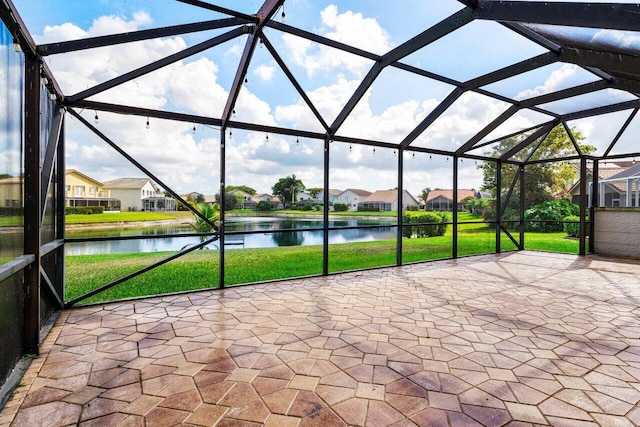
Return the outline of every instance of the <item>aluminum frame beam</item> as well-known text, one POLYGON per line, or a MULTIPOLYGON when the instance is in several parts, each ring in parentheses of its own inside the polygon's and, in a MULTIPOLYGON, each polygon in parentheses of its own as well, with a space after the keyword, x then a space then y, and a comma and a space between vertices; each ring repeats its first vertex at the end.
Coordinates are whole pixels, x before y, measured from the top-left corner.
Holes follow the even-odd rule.
POLYGON ((571 48, 567 47, 562 49, 560 56, 562 61, 579 65, 585 67, 595 67, 604 70, 631 76, 640 76, 640 57, 626 54, 610 52, 605 52, 593 50, 577 48, 571 48))
POLYGON ((624 133, 633 120, 637 114, 640 108, 635 108, 626 120, 610 144, 607 148, 602 156, 604 158, 606 158, 615 145, 624 133))
POLYGON ((538 130, 529 136, 524 140, 509 150, 501 156, 498 160, 503 161, 508 159, 522 150, 553 129, 558 123, 554 121, 549 124, 541 126, 538 130))
POLYGON ((152 29, 136 31, 125 33, 107 35, 77 40, 65 41, 39 45, 37 47, 37 51, 40 56, 45 56, 101 47, 165 37, 217 29, 246 24, 252 22, 245 19, 239 18, 224 18, 226 19, 213 20, 181 25, 170 26, 152 29))
POLYGON ((230 31, 219 36, 214 37, 206 41, 193 46, 149 64, 102 83, 73 95, 66 97, 70 103, 78 100, 87 98, 137 78, 191 56, 233 39, 244 34, 248 31, 248 27, 244 26, 230 31))
POLYGON ((466 88, 478 88, 484 86, 512 77, 552 64, 559 61, 558 55, 552 52, 548 52, 539 55, 508 66, 467 81, 462 85, 466 88))
POLYGON ((472 16, 473 10, 469 8, 464 8, 426 30, 385 54, 375 63, 331 125, 331 134, 335 134, 385 67, 390 65, 426 46, 460 28, 473 20, 472 16))
POLYGON ((519 104, 521 108, 526 108, 557 101, 594 92, 605 89, 610 87, 610 84, 604 80, 598 80, 596 81, 545 94, 523 100, 519 104))
POLYGON ((270 20, 277 10, 284 2, 284 0, 266 0, 260 8, 256 16, 257 20, 255 26, 249 28, 251 32, 246 42, 245 47, 235 74, 234 79, 227 98, 221 119, 223 124, 222 129, 226 129, 226 125, 232 113, 244 79, 246 78, 246 74, 257 43, 257 35, 259 35, 263 28, 270 20))
POLYGON ((260 37, 264 45, 269 51, 276 62, 280 67, 296 90, 325 130, 328 133, 330 130, 329 126, 299 83, 284 61, 264 34, 263 32, 260 37))
POLYGON ((406 136, 400 144, 400 148, 404 149, 417 139, 420 135, 456 101, 465 91, 459 87, 456 87, 423 121, 406 136))
POLYGON ((495 119, 485 127, 473 137, 460 147, 456 152, 457 155, 463 154, 463 153, 472 149, 474 145, 488 135, 494 130, 515 114, 520 109, 518 105, 512 105, 495 119))
POLYGON ((252 22, 257 22, 257 17, 243 13, 230 9, 219 6, 212 4, 199 0, 175 0, 181 3, 187 4, 208 10, 243 19, 248 20, 252 22))
POLYGON ((505 1, 477 0, 474 15, 474 19, 549 25, 556 25, 604 29, 637 31, 640 26, 640 11, 637 5, 614 3, 582 3, 560 2, 505 1))
POLYGON ((69 109, 68 112, 106 143, 160 186, 178 201, 215 230, 218 231, 218 226, 212 222, 196 209, 193 207, 161 180, 142 165, 103 133, 96 128, 77 112, 73 109, 69 109))
POLYGON ((640 107, 640 100, 633 100, 605 106, 587 109, 559 116, 562 121, 570 121, 585 118, 591 117, 604 114, 616 112, 640 107))
POLYGON ((41 172, 41 208, 42 216, 41 221, 43 221, 47 204, 47 195, 51 182, 54 166, 56 163, 56 157, 58 150, 58 146, 59 138, 62 132, 64 113, 62 109, 58 106, 56 106, 54 113, 44 158, 42 163, 41 172))

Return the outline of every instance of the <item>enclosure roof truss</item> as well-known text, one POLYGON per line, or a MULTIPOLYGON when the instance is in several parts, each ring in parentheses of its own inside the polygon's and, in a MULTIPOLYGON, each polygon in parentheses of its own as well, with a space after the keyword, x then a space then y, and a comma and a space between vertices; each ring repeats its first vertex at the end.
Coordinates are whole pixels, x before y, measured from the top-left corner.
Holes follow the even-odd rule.
MULTIPOLYGON (((634 47, 617 47, 597 42, 589 43, 578 37, 573 38, 570 31, 557 32, 556 27, 637 32, 640 28, 640 4, 477 0, 458 0, 464 7, 383 54, 377 54, 277 21, 277 12, 284 4, 285 0, 266 0, 254 15, 198 0, 176 0, 192 7, 224 15, 222 18, 76 40, 36 45, 11 1, 2 12, 4 20, 26 53, 36 56, 42 64, 42 73, 50 80, 49 89, 65 108, 91 108, 95 110, 214 125, 224 129, 228 127, 373 145, 405 150, 424 151, 414 143, 425 132, 457 101, 467 93, 471 92, 511 105, 458 147, 437 147, 426 151, 466 157, 470 151, 486 145, 484 139, 506 121, 524 109, 547 115, 549 119, 565 125, 568 121, 625 110, 636 111, 640 106, 640 52, 634 47), (182 114, 166 110, 155 110, 91 101, 87 98, 159 69, 177 61, 193 57, 210 48, 240 37, 246 36, 245 46, 221 115, 208 117, 182 114), (400 136, 397 143, 378 141, 355 134, 337 134, 371 87, 388 66, 454 87, 414 129, 400 136), (523 37, 545 49, 544 53, 463 81, 403 62, 408 56, 459 30, 474 21, 495 21, 513 32, 514 37, 523 37), (203 31, 224 30, 222 34, 97 85, 76 93, 62 93, 54 75, 44 60, 45 56, 203 31), (286 58, 266 36, 264 29, 285 33, 344 52, 373 61, 372 66, 331 123, 322 116, 292 72, 286 58), (258 42, 263 43, 297 92, 324 129, 324 133, 232 121, 231 115, 258 42), (487 86, 549 65, 562 63, 575 64, 593 76, 593 81, 525 99, 517 99, 489 90, 487 86), (631 99, 590 108, 579 108, 560 114, 547 107, 549 103, 608 89, 626 92, 631 99)), ((605 157, 616 142, 616 137, 606 151, 605 157)))

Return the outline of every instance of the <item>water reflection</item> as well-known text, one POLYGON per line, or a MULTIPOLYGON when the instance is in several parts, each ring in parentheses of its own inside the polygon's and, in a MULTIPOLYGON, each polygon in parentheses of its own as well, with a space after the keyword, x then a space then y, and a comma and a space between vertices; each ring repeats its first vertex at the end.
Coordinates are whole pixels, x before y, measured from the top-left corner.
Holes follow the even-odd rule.
MULTIPOLYGON (((227 232, 260 231, 254 234, 238 234, 227 236, 226 249, 279 247, 283 246, 322 245, 324 234, 322 230, 309 230, 322 227, 322 220, 267 217, 241 217, 228 220, 226 227, 227 232), (277 231, 291 229, 296 231, 277 231)), ((66 255, 81 255, 138 252, 177 251, 186 246, 200 242, 199 236, 191 237, 170 237, 154 239, 121 240, 85 243, 67 243, 66 248, 66 255)), ((395 239, 396 231, 391 221, 381 220, 382 221, 348 219, 350 220, 330 221, 330 227, 350 227, 366 225, 380 225, 372 228, 335 230, 330 233, 329 244, 395 239)), ((155 235, 190 232, 191 228, 175 227, 155 227, 151 228, 99 231, 67 231, 67 237, 115 236, 136 235, 155 235)), ((218 249, 218 244, 209 244, 208 249, 218 249)))

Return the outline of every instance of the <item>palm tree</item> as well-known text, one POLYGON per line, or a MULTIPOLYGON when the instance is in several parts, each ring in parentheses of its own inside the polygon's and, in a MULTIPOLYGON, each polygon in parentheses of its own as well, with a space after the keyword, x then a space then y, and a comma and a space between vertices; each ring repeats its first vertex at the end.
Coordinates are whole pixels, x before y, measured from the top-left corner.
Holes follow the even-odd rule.
POLYGON ((273 194, 279 196, 283 199, 284 203, 289 205, 296 202, 296 192, 301 191, 305 189, 305 187, 301 180, 299 179, 294 174, 285 178, 280 178, 278 182, 272 187, 273 194))
MULTIPOLYGON (((207 203, 202 203, 194 204, 194 208, 203 216, 201 217, 193 213, 195 222, 190 224, 196 232, 205 233, 213 231, 214 227, 210 224, 215 224, 216 226, 219 219, 219 212, 217 204, 207 203), (208 222, 203 219, 202 217, 206 218, 208 222)), ((203 242, 207 239, 207 236, 200 236, 200 241, 203 242)))

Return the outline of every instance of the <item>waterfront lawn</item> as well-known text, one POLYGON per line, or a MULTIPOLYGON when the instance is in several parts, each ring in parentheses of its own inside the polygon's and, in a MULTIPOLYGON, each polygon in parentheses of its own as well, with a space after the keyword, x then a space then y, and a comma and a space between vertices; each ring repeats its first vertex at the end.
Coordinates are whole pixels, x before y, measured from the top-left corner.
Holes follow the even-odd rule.
POLYGON ((192 218, 193 214, 189 211, 145 212, 110 212, 99 214, 82 215, 76 214, 70 214, 65 216, 65 220, 67 224, 90 224, 107 223, 130 222, 159 221, 186 218, 192 218))
MULTIPOLYGON (((219 253, 213 250, 199 250, 164 265, 97 295, 81 303, 117 300, 127 298, 217 287, 219 283, 218 273, 219 253)), ((286 247, 251 249, 234 249, 226 251, 225 276, 227 286, 271 280, 321 274, 321 246, 292 246, 286 247)), ((151 264, 172 253, 146 253, 66 256, 66 300, 71 300, 111 281, 151 264)), ((369 242, 336 244, 330 246, 329 266, 332 273, 396 264, 396 240, 369 242)), ((450 231, 445 236, 419 239, 403 239, 403 263, 450 258, 452 241, 450 231)), ((525 237, 527 249, 577 254, 578 240, 565 238, 564 232, 554 233, 527 233, 525 237)), ((487 253, 486 239, 477 239, 478 232, 459 233, 458 242, 461 256, 469 254, 487 253)), ((493 236, 493 229, 485 228, 484 232, 493 236)))
POLYGON ((7 227, 22 226, 23 224, 23 217, 21 216, 0 216, 0 227, 7 227))

